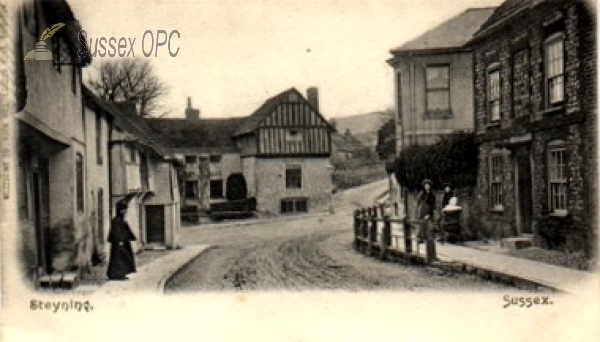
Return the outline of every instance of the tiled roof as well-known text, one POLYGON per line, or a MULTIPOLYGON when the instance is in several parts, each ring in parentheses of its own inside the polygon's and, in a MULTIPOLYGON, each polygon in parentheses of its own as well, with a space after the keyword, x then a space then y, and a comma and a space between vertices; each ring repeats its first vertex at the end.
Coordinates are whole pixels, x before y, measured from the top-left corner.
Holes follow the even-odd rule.
POLYGON ((283 101, 287 99, 290 92, 295 92, 302 96, 294 87, 283 92, 268 99, 243 122, 233 134, 237 136, 247 134, 253 132, 258 126, 263 119, 273 112, 277 106, 283 101))
POLYGON ((459 48, 464 47, 466 43, 470 41, 474 34, 487 19, 491 16, 496 7, 486 7, 484 8, 471 8, 456 16, 431 29, 414 39, 390 51, 393 53, 399 53, 412 51, 459 48))
POLYGON ((120 129, 132 140, 152 150, 159 155, 165 156, 168 154, 163 147, 169 143, 162 137, 160 136, 150 128, 145 119, 141 118, 137 113, 135 104, 130 102, 111 102, 100 99, 84 86, 83 89, 83 96, 85 101, 92 106, 112 116, 114 125, 120 129))
POLYGON ((495 27, 497 27, 516 15, 530 8, 546 2, 555 2, 559 3, 564 0, 505 0, 494 12, 485 23, 482 24, 479 30, 475 33, 474 37, 479 37, 487 33, 495 27))
POLYGON ((153 118, 145 120, 153 130, 165 138, 167 142, 167 147, 173 151, 179 151, 194 150, 200 152, 211 153, 234 152, 238 150, 232 137, 233 135, 246 118, 208 119, 193 120, 181 119, 158 119, 153 118))

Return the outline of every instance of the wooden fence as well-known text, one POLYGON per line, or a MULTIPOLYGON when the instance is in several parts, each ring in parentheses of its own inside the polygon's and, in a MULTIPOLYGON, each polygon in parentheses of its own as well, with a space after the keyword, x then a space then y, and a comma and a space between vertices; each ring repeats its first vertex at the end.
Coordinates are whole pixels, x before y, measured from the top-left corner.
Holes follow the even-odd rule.
MULTIPOLYGON (((392 210, 384 204, 380 205, 361 209, 354 211, 354 248, 358 251, 369 256, 376 256, 383 260, 390 260, 392 261, 400 259, 410 261, 422 259, 426 263, 430 263, 437 260, 435 245, 435 238, 430 224, 423 225, 422 237, 425 247, 425 253, 421 256, 420 249, 420 245, 417 237, 412 234, 415 228, 424 223, 423 220, 404 218, 391 218, 392 210)), ((393 208, 397 217, 398 209, 397 203, 393 208)))

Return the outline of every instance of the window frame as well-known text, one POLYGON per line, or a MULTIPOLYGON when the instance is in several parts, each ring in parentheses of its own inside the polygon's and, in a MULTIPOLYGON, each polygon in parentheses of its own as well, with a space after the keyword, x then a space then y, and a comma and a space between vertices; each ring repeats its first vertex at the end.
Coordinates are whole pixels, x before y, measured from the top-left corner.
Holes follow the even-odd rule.
POLYGON ((486 69, 485 89, 486 93, 485 101, 487 120, 489 124, 495 124, 500 122, 502 117, 502 110, 501 106, 502 100, 502 85, 501 68, 499 62, 495 62, 490 64, 486 69), (497 87, 498 91, 497 98, 492 99, 492 83, 491 85, 492 74, 497 74, 498 79, 498 83, 497 87), (492 107, 491 103, 497 103, 498 110, 497 117, 493 117, 492 107))
POLYGON ((438 64, 427 64, 425 67, 424 77, 425 81, 424 83, 425 95, 425 113, 427 117, 447 117, 452 116, 451 99, 451 82, 450 71, 451 71, 449 63, 442 63, 438 64), (430 87, 428 75, 428 71, 436 68, 443 68, 447 70, 447 84, 442 87, 430 87), (430 109, 430 104, 429 95, 435 93, 447 93, 447 108, 443 109, 430 109))
POLYGON ((81 152, 77 152, 75 158, 75 188, 76 204, 77 212, 81 213, 85 211, 85 201, 84 196, 85 192, 84 188, 85 184, 84 183, 84 161, 83 156, 81 152))
POLYGON ((565 85, 566 81, 565 64, 566 59, 565 48, 565 33, 562 31, 558 31, 548 36, 543 43, 543 58, 544 96, 545 107, 549 109, 552 108, 562 107, 566 101, 565 85), (559 41, 562 46, 561 53, 562 66, 561 67, 562 73, 550 77, 548 72, 549 64, 549 47, 554 44, 558 43, 559 41), (562 85, 562 97, 559 101, 551 102, 551 89, 550 83, 551 79, 559 78, 562 77, 561 87, 562 85))
POLYGON ((303 198, 280 198, 280 214, 291 214, 308 213, 308 209, 309 207, 308 202, 308 198, 301 197, 303 198))
POLYGON ((286 190, 299 190, 303 188, 303 179, 302 164, 286 164, 284 172, 285 172, 284 183, 286 190), (295 172, 299 172, 299 175, 291 175, 287 172, 295 172))
MULTIPOLYGON (((547 163, 546 167, 547 175, 548 207, 550 212, 556 215, 563 216, 568 213, 568 192, 569 188, 568 165, 568 153, 565 141, 561 140, 552 140, 547 145, 547 155, 546 153, 547 163), (561 153, 562 164, 553 165, 553 153, 561 153), (562 166, 562 172, 557 172, 563 176, 560 178, 553 178, 553 172, 554 166, 558 169, 558 165, 562 166), (554 194, 554 185, 556 184, 563 185, 563 193, 554 194), (557 196, 562 197, 562 202, 563 206, 558 206, 555 200, 557 196)), ((557 202, 561 202, 560 198, 557 202)))
POLYGON ((99 165, 103 165, 103 158, 102 137, 102 116, 98 113, 95 118, 96 125, 95 129, 96 133, 96 144, 97 164, 99 165))
POLYGON ((220 179, 210 179, 209 182, 209 198, 212 200, 216 200, 225 199, 225 185, 223 179, 218 178, 220 179), (216 196, 213 192, 213 184, 216 184, 214 183, 220 184, 220 194, 216 194, 216 196))
POLYGON ((488 160, 489 164, 489 191, 490 209, 496 211, 504 211, 504 193, 503 189, 504 173, 504 166, 505 162, 503 153, 495 152, 490 155, 488 160), (495 169, 495 167, 499 167, 499 169, 495 169))

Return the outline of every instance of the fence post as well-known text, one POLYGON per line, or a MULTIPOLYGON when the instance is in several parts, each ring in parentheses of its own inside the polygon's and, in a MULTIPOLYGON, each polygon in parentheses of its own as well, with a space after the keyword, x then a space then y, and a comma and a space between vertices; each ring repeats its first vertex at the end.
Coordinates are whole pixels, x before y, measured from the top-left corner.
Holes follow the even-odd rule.
POLYGON ((360 230, 361 228, 360 235, 361 233, 360 250, 362 252, 364 252, 365 246, 365 241, 364 241, 367 237, 367 219, 366 210, 363 208, 361 211, 361 225, 360 230))
POLYGON ((391 246, 391 225, 390 216, 388 215, 384 215, 383 220, 384 218, 384 224, 382 232, 382 236, 380 248, 380 259, 382 260, 386 260, 388 256, 389 250, 391 246))
POLYGON ((426 251, 426 262, 429 263, 433 262, 437 259, 436 252, 435 240, 432 228, 432 220, 428 220, 429 222, 425 226, 426 251))
POLYGON ((360 212, 358 209, 354 211, 354 223, 353 227, 354 231, 354 250, 358 250, 359 243, 360 229, 360 220, 359 215, 360 217, 360 212))
POLYGON ((371 223, 369 231, 369 235, 368 254, 371 255, 373 254, 374 248, 377 238, 377 212, 376 207, 371 207, 373 208, 369 208, 371 223))
POLYGON ((412 234, 411 227, 412 229, 411 224, 409 221, 408 217, 403 218, 403 225, 404 245, 405 253, 408 254, 412 253, 412 247, 411 234, 412 234))

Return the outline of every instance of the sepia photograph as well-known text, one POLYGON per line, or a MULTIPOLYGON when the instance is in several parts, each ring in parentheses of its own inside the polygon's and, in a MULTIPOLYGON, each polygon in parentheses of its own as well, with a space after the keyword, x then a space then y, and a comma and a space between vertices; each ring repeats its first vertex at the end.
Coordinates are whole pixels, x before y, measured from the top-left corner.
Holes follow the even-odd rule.
POLYGON ((120 339, 165 340, 350 341, 372 339, 382 341, 522 341, 591 341, 600 334, 598 252, 597 2, 593 0, 252 0, 125 0, 0 0, 1 193, 0 197, 2 338, 7 341, 106 340, 109 333, 120 339))

